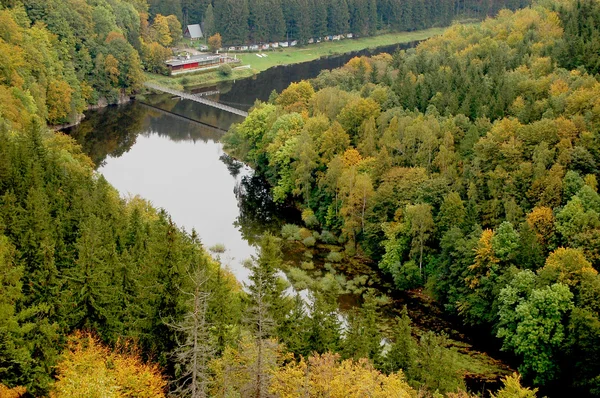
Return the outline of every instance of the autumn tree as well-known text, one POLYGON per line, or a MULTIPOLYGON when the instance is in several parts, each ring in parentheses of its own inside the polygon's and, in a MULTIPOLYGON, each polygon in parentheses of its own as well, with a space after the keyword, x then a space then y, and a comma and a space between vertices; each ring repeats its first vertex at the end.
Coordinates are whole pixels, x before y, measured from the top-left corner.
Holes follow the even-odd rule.
POLYGON ((215 33, 215 34, 209 37, 208 40, 209 49, 213 52, 217 52, 221 47, 222 45, 222 41, 221 36, 219 33, 215 33))
POLYGON ((105 397, 108 391, 125 395, 134 394, 142 396, 165 397, 166 382, 156 365, 143 363, 133 347, 124 347, 124 352, 113 351, 102 345, 93 335, 77 332, 69 338, 68 346, 57 366, 57 380, 52 389, 51 396, 57 398, 77 396, 83 393, 89 397, 105 397))

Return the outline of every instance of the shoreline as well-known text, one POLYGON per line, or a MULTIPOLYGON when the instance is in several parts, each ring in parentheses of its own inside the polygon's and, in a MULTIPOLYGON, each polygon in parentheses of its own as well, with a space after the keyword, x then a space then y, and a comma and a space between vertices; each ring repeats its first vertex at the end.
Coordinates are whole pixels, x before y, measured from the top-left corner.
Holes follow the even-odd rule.
POLYGON ((251 77, 274 67, 291 65, 314 61, 323 57, 343 55, 349 53, 389 46, 397 44, 404 44, 416 41, 422 41, 443 33, 448 27, 441 27, 409 32, 384 33, 380 35, 363 37, 356 39, 348 39, 332 42, 323 42, 300 47, 290 47, 283 49, 272 49, 259 53, 268 55, 264 57, 257 57, 258 52, 235 53, 236 56, 242 60, 242 67, 235 68, 231 76, 224 76, 213 70, 187 74, 179 76, 167 76, 156 74, 146 73, 147 81, 153 81, 164 86, 180 90, 187 90, 245 78, 251 77))

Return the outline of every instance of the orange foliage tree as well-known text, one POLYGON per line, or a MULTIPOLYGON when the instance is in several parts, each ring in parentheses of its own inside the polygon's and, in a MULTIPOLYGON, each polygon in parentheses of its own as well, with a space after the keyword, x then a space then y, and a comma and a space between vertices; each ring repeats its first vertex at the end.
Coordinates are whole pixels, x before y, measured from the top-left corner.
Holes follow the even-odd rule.
POLYGON ((137 397, 141 398, 164 397, 166 382, 157 366, 143 363, 134 349, 112 351, 100 343, 95 337, 88 333, 76 332, 70 339, 61 361, 57 365, 57 379, 50 396, 56 398, 79 396, 104 398, 137 397))

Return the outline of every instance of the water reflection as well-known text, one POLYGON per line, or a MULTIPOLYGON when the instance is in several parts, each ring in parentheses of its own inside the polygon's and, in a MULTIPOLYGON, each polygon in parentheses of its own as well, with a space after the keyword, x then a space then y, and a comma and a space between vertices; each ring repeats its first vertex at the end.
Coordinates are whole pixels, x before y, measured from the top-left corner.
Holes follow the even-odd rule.
POLYGON ((259 238, 264 232, 269 231, 277 235, 284 223, 293 223, 298 224, 300 221, 300 215, 298 210, 293 207, 288 206, 274 202, 270 192, 270 188, 264 179, 258 177, 252 174, 243 177, 235 189, 235 193, 238 201, 239 215, 236 224, 239 227, 244 239, 253 244, 257 243, 259 238))

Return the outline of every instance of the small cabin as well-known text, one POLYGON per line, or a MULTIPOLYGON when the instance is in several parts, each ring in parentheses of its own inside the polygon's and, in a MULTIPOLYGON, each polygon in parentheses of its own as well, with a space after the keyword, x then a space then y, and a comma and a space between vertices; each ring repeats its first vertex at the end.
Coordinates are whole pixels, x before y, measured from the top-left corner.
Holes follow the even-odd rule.
POLYGON ((313 44, 315 42, 314 38, 310 38, 308 41, 308 44, 313 44))
POLYGON ((282 47, 287 48, 288 46, 288 42, 279 42, 279 46, 282 47))
POLYGON ((277 48, 279 47, 279 43, 275 42, 270 44, 271 48, 277 48))
POLYGON ((293 41, 291 41, 290 45, 293 46, 297 46, 298 42, 295 40, 293 41))
POLYGON ((261 47, 261 49, 265 50, 270 48, 270 45, 268 44, 263 44, 261 47))
POLYGON ((351 33, 349 33, 345 35, 347 36, 345 37, 349 38, 353 38, 353 34, 351 33))
POLYGON ((252 45, 250 46, 249 47, 250 51, 258 51, 260 49, 259 46, 260 45, 252 45))
POLYGON ((193 40, 198 40, 202 38, 203 38, 203 33, 201 28, 199 24, 196 24, 192 25, 187 25, 187 26, 184 32, 184 37, 193 40))
POLYGON ((228 51, 233 52, 237 51, 236 50, 236 47, 234 46, 230 46, 229 48, 228 46, 228 51))
POLYGON ((243 46, 239 47, 240 51, 248 51, 249 47, 247 46, 243 46))

